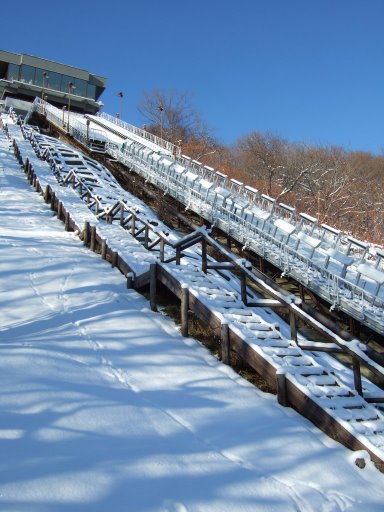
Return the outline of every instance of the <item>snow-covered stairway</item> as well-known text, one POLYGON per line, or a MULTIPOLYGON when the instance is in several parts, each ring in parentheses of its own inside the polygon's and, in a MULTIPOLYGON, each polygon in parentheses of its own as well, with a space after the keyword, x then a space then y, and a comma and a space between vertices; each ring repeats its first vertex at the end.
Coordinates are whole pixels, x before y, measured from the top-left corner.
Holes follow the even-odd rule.
POLYGON ((13 141, 17 156, 35 189, 44 195, 46 201, 51 203, 52 209, 57 211, 58 216, 66 222, 67 228, 77 232, 84 239, 84 227, 94 228, 99 245, 106 243, 106 255, 117 265, 116 259, 120 260, 120 268, 126 275, 131 273, 137 278, 148 273, 150 262, 154 260, 154 255, 150 253, 132 236, 120 226, 99 222, 99 217, 95 215, 76 190, 68 186, 61 186, 52 172, 52 166, 44 160, 38 158, 32 148, 30 143, 26 141, 19 126, 12 124, 8 124, 7 129, 9 136, 13 141))
MULTIPOLYGON (((384 462, 384 419, 382 414, 353 391, 351 386, 334 375, 334 370, 326 359, 300 349, 294 341, 289 338, 289 331, 272 311, 246 306, 242 301, 238 282, 232 278, 229 282, 212 269, 205 273, 199 267, 197 254, 191 251, 190 257, 182 258, 179 265, 174 262, 168 263, 155 263, 160 270, 158 277, 166 281, 174 293, 181 298, 183 289, 188 291, 188 308, 209 321, 210 326, 222 332, 227 331, 229 346, 243 357, 272 384, 278 388, 280 400, 292 405, 324 429, 329 425, 336 430, 341 441, 353 448, 366 448, 376 461, 384 462)), ((33 160, 30 146, 21 144, 24 140, 17 140, 22 158, 33 160)), ((129 243, 125 255, 128 266, 132 266, 133 250, 129 243)), ((119 226, 103 224, 105 229, 111 229, 111 238, 117 227, 129 239, 130 235, 119 226)), ((18 127, 9 126, 8 131, 13 138, 21 137, 18 127)), ((56 179, 56 184, 52 183, 58 195, 63 190, 75 193, 72 189, 60 186, 56 179)), ((44 167, 43 162, 37 159, 34 165, 45 169, 47 181, 49 176, 49 166, 44 167)), ((142 247, 142 254, 147 254, 151 261, 155 261, 154 253, 142 247)), ((69 211, 74 203, 67 204, 65 195, 61 196, 63 203, 63 207, 69 211)), ((363 379, 363 386, 372 391, 372 385, 363 379)), ((96 226, 102 224, 92 213, 96 226)), ((77 195, 81 205, 86 206, 77 195)), ((99 189, 100 195, 104 191, 99 189)))
MULTIPOLYGON (((287 329, 275 320, 274 315, 271 311, 244 306, 238 292, 226 281, 213 273, 206 274, 193 265, 177 265, 173 263, 163 267, 161 274, 168 276, 161 281, 167 285, 182 299, 183 288, 189 291, 188 301, 190 309, 207 321, 213 329, 222 334, 223 326, 228 326, 228 341, 231 348, 241 356, 277 390, 281 403, 292 406, 329 433, 336 434, 342 442, 355 449, 367 448, 377 461, 384 461, 384 418, 383 414, 357 394, 352 387, 339 378, 324 356, 320 357, 299 348, 296 343, 287 337, 287 329), (170 286, 174 279, 179 285, 170 286)), ((363 385, 368 390, 372 385, 364 380, 363 385)))

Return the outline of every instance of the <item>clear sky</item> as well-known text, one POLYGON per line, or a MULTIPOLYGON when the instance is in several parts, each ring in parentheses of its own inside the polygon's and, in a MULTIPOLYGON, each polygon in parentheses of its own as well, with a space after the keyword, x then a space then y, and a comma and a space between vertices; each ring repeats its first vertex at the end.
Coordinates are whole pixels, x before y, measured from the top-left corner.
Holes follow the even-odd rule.
POLYGON ((1 23, 1 49, 35 55, 83 68, 108 78, 107 90, 101 98, 105 105, 104 110, 112 114, 119 111, 118 91, 123 91, 123 119, 139 126, 144 122, 136 109, 143 91, 158 88, 188 91, 191 95, 193 103, 215 135, 224 143, 232 143, 240 136, 253 131, 272 131, 289 140, 320 144, 339 145, 351 150, 358 149, 384 153, 384 0, 107 0, 67 0, 63 2, 22 0, 3 3, 0 9, 1 23))

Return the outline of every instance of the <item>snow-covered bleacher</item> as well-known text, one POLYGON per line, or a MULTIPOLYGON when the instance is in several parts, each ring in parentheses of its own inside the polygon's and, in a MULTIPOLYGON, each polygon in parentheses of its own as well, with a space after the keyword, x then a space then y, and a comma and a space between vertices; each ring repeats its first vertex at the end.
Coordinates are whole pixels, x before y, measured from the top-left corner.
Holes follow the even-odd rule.
POLYGON ((99 116, 86 116, 70 115, 69 124, 61 119, 61 111, 37 98, 32 108, 47 116, 50 121, 61 127, 66 123, 66 130, 81 143, 90 146, 90 129, 95 143, 98 136, 105 145, 105 151, 114 158, 185 205, 186 209, 196 212, 207 221, 231 236, 250 250, 264 258, 327 301, 332 309, 338 308, 380 333, 384 332, 384 252, 371 250, 368 245, 325 224, 321 224, 314 218, 282 203, 278 203, 272 198, 184 155, 149 136, 144 131, 106 114, 99 116))

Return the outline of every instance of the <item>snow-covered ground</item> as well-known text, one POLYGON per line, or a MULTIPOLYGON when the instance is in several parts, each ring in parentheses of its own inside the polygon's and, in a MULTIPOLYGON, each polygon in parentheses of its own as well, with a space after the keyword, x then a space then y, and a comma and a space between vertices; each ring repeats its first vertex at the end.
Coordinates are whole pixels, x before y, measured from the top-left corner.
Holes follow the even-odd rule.
POLYGON ((181 337, 173 323, 160 314, 150 312, 147 301, 134 291, 126 289, 126 279, 107 263, 86 249, 75 235, 67 232, 38 195, 31 190, 3 138, 0 143, 0 288, 1 292, 0 327, 0 440, 1 444, 0 511, 180 512, 189 511, 311 511, 384 510, 384 478, 368 460, 365 469, 359 469, 353 462, 364 453, 351 452, 328 438, 291 410, 279 407, 275 397, 260 392, 219 362, 193 339, 181 337))

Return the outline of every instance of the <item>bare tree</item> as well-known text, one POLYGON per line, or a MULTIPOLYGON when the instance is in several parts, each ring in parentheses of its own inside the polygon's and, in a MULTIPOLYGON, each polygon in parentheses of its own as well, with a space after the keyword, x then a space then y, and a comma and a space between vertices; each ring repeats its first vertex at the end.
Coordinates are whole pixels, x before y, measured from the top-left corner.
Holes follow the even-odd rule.
POLYGON ((174 143, 180 141, 187 142, 192 136, 196 136, 204 132, 203 124, 200 116, 192 104, 188 93, 175 90, 167 90, 156 89, 151 91, 144 91, 143 96, 138 106, 139 111, 145 120, 147 129, 153 133, 166 139, 174 143))
POLYGON ((274 185, 278 184, 282 174, 286 168, 286 158, 287 142, 283 139, 271 133, 264 133, 254 132, 241 138, 237 143, 236 148, 240 164, 254 180, 264 182, 266 186, 268 195, 274 194, 274 185))
POLYGON ((301 147, 296 149, 295 164, 297 171, 301 174, 296 193, 296 202, 306 211, 314 215, 322 222, 327 222, 332 216, 336 216, 340 217, 347 202, 349 194, 348 189, 351 185, 352 177, 348 172, 345 157, 345 152, 339 148, 331 148, 315 147, 307 148, 301 147))
POLYGON ((384 156, 376 156, 366 152, 353 152, 348 155, 348 160, 349 171, 354 178, 354 186, 351 195, 355 197, 356 207, 350 217, 351 231, 366 239, 382 244, 384 236, 384 184, 383 180, 384 170, 384 156))
POLYGON ((347 154, 343 149, 333 147, 329 148, 289 143, 285 140, 275 135, 268 133, 263 134, 255 132, 240 139, 236 146, 239 160, 251 177, 258 180, 259 184, 263 185, 267 193, 274 196, 278 202, 283 199, 299 209, 315 216, 321 221, 349 225, 349 219, 356 215, 362 197, 354 194, 356 178, 347 165, 347 154))

